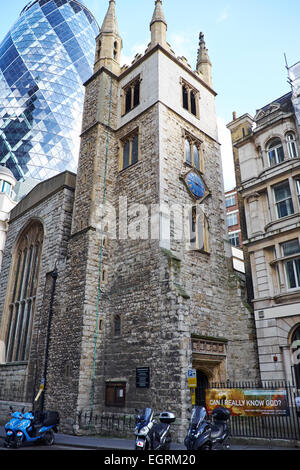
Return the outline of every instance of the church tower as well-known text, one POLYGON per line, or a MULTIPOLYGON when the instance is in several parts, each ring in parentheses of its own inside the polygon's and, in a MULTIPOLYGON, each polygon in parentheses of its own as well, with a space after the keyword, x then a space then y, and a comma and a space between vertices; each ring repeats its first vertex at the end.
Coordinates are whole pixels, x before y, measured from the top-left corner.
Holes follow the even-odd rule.
MULTIPOLYGON (((69 329, 63 331, 60 345, 61 355, 73 365, 68 404, 61 402, 62 408, 99 412, 133 413, 135 408, 150 406, 157 410, 164 408, 174 411, 178 418, 178 437, 186 431, 184 419, 190 397, 187 382, 188 368, 196 369, 199 385, 209 382, 255 378, 257 362, 252 338, 253 320, 240 295, 241 289, 238 278, 232 270, 224 241, 226 230, 220 154, 215 107, 215 92, 212 87, 210 63, 204 41, 201 35, 196 72, 192 69, 184 58, 177 58, 166 41, 167 25, 161 0, 156 0, 150 25, 151 42, 143 55, 137 55, 130 66, 119 67, 122 42, 118 29, 115 1, 111 0, 97 42, 94 75, 85 83, 86 91, 71 237, 68 249, 68 271, 65 281, 65 297, 63 317, 70 319, 69 329)), ((53 383, 52 401, 58 404, 61 400, 59 387, 53 383)))
POLYGON ((120 71, 120 57, 122 46, 122 40, 119 34, 118 25, 115 8, 115 0, 109 0, 109 7, 105 17, 99 34, 96 40, 96 54, 94 72, 98 71, 101 67, 105 67, 118 75, 120 71))

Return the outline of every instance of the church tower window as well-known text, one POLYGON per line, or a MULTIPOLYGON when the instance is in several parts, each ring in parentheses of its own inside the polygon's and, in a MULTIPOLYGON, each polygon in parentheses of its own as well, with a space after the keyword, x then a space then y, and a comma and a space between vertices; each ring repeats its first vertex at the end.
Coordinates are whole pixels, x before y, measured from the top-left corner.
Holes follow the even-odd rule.
POLYGON ((121 319, 119 315, 115 315, 114 318, 113 333, 115 337, 120 337, 121 335, 121 319))
POLYGON ((119 160, 119 169, 120 171, 127 168, 132 165, 138 162, 139 158, 139 138, 137 130, 132 133, 126 137, 121 140, 121 148, 119 160))
POLYGON ((124 115, 131 111, 133 109, 140 104, 140 77, 137 77, 123 88, 124 103, 123 104, 123 110, 122 114, 124 115))
POLYGON ((187 110, 189 110, 188 99, 188 90, 185 85, 182 86, 183 102, 183 107, 187 110))
POLYGON ((189 215, 189 225, 190 229, 189 236, 189 245, 191 250, 198 250, 200 251, 209 252, 208 222, 207 217, 201 209, 195 205, 191 209, 189 215))
POLYGON ((198 104, 199 98, 199 91, 195 89, 192 85, 188 84, 185 80, 181 79, 182 93, 182 105, 184 109, 185 109, 198 118, 199 118, 199 108, 198 104))
POLYGON ((191 110, 190 110, 192 114, 196 116, 197 115, 196 106, 196 98, 195 93, 192 89, 190 93, 191 106, 191 110))
POLYGON ((11 280, 11 291, 9 302, 9 313, 7 334, 6 341, 6 361, 11 362, 24 361, 28 359, 30 342, 32 321, 34 313, 40 261, 43 239, 43 230, 42 225, 38 222, 34 222, 23 233, 16 247, 11 280))
POLYGON ((185 142, 185 159, 188 164, 192 165, 191 147, 191 146, 190 142, 186 137, 185 142))
POLYGON ((202 173, 203 173, 204 170, 203 157, 201 145, 201 141, 195 138, 190 135, 186 135, 185 138, 185 162, 189 165, 195 168, 202 173))

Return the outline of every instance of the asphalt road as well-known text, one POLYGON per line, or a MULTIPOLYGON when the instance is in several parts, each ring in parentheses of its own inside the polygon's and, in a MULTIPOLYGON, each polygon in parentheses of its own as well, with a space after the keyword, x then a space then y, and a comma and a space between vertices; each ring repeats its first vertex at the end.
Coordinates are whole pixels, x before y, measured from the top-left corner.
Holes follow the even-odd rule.
POLYGON ((16 450, 17 449, 8 449, 4 447, 4 439, 0 437, 0 451, 16 452, 23 451, 53 451, 67 451, 86 450, 86 448, 84 447, 60 445, 61 444, 55 444, 51 446, 38 445, 32 444, 24 445, 20 448, 16 450))
POLYGON ((15 452, 24 451, 79 451, 77 450, 82 451, 87 449, 85 448, 75 447, 63 446, 59 445, 47 446, 38 445, 40 446, 30 445, 32 446, 23 446, 19 449, 9 449, 2 447, 1 446, 0 451, 11 451, 15 452))

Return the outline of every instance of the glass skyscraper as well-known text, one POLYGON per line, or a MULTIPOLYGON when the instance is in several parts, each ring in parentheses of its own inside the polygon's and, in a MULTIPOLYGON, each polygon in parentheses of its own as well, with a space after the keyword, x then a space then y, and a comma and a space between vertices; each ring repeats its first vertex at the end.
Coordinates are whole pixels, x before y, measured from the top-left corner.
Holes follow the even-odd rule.
POLYGON ((25 194, 36 184, 65 170, 76 171, 79 149, 84 93, 83 83, 92 75, 95 55, 95 39, 99 32, 99 26, 90 11, 78 0, 36 0, 28 3, 0 45, 0 163, 10 169, 18 182, 16 189, 20 197, 25 194))

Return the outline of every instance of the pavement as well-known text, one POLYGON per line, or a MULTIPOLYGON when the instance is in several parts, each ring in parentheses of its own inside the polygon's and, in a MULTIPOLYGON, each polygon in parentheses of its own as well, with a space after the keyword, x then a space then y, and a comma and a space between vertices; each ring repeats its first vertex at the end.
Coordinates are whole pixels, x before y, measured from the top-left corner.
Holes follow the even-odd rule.
MULTIPOLYGON (((78 436, 59 433, 55 435, 55 442, 57 445, 69 448, 78 448, 88 450, 114 450, 129 451, 134 450, 134 435, 132 439, 126 439, 110 437, 90 436, 78 436)), ((232 441, 231 450, 242 451, 280 450, 281 451, 300 450, 300 442, 294 443, 296 442, 273 440, 252 440, 233 438, 232 441)), ((174 442, 171 446, 171 450, 187 450, 183 444, 174 442)), ((5 431, 3 426, 0 426, 0 450, 1 450, 3 439, 5 436, 5 431)))

